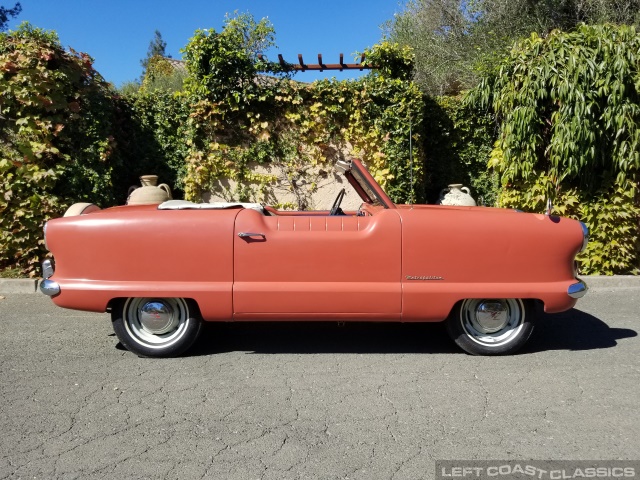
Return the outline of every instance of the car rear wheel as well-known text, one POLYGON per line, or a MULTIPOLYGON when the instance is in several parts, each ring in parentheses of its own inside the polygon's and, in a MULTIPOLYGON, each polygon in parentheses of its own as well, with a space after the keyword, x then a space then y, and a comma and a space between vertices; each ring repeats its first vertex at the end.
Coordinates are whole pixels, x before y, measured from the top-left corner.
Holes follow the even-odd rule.
POLYGON ((535 310, 532 302, 519 299, 467 299, 457 304, 447 322, 448 333, 458 346, 468 353, 475 355, 495 355, 512 354, 522 347, 531 335, 534 326, 535 310))
POLYGON ((112 320, 114 331, 122 344, 130 351, 140 356, 151 357, 166 357, 179 355, 187 350, 195 341, 199 335, 202 322, 198 315, 196 306, 183 298, 128 298, 117 303, 112 310, 112 320))

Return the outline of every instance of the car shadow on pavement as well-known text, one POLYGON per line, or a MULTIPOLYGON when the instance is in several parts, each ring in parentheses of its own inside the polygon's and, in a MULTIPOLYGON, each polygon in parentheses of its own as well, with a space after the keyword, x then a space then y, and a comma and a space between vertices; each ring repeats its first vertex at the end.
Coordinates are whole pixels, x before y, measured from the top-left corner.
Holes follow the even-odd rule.
POLYGON ((611 327, 595 316, 574 308, 566 312, 554 314, 540 314, 536 328, 532 337, 523 349, 521 353, 531 353, 550 350, 568 350, 573 351, 609 348, 617 346, 618 340, 635 337, 639 334, 631 329, 611 327))
MULTIPOLYGON (((371 354, 442 354, 463 353, 450 339, 442 323, 308 322, 232 322, 206 324, 199 341, 184 355, 198 356, 237 351, 272 354, 331 354, 340 353, 371 354)), ((609 327, 606 323, 594 316, 576 309, 557 314, 540 314, 534 334, 519 354, 533 353, 552 350, 589 350, 615 347, 621 339, 636 337, 638 332, 630 329, 609 327)))
POLYGON ((237 322, 239 323, 206 324, 199 341, 185 354, 189 356, 208 355, 218 353, 237 351, 257 353, 288 354, 333 354, 337 353, 376 354, 418 353, 422 354, 455 353, 460 351, 449 338, 442 323, 413 323, 335 322, 237 322))

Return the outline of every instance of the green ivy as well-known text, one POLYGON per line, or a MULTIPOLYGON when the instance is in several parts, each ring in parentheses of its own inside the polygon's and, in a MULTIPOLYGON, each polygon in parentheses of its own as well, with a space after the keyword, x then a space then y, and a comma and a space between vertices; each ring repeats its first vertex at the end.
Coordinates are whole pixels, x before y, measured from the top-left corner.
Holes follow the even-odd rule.
POLYGON ((273 44, 275 36, 272 26, 265 20, 256 23, 249 14, 227 18, 223 31, 199 30, 184 49, 189 77, 185 83, 185 96, 191 108, 185 134, 189 150, 184 184, 186 198, 197 199, 226 178, 243 181, 236 192, 227 192, 237 199, 268 199, 275 176, 253 174, 248 170, 251 162, 269 162, 285 172, 291 190, 299 200, 297 208, 306 208, 309 196, 316 187, 315 179, 302 180, 310 165, 325 165, 330 168, 344 150, 363 160, 394 201, 424 200, 422 135, 423 127, 422 95, 416 85, 406 79, 413 63, 411 50, 385 43, 365 51, 366 58, 385 67, 357 81, 322 80, 309 84, 291 81, 291 72, 257 55, 273 44), (413 157, 413 175, 410 171, 413 157))

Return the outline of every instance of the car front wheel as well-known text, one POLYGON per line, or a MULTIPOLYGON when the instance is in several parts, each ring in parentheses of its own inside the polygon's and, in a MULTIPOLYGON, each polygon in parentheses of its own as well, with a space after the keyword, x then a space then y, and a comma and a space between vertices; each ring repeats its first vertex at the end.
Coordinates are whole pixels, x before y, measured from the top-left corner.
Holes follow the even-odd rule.
POLYGON ((202 322, 197 313, 197 308, 190 302, 181 298, 130 298, 119 301, 112 310, 112 317, 113 329, 121 343, 130 351, 140 356, 151 357, 167 357, 180 355, 188 349, 196 340, 200 332, 202 322))
POLYGON ((532 302, 519 299, 467 299, 457 304, 447 322, 448 333, 458 346, 468 353, 475 355, 501 355, 514 353, 524 345, 533 331, 535 312, 534 306, 532 302))

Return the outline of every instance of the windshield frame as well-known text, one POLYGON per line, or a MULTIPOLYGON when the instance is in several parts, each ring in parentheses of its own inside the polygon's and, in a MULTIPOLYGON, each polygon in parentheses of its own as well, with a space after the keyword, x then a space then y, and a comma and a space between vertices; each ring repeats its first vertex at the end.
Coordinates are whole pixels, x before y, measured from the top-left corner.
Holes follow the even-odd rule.
POLYGON ((349 162, 343 161, 337 161, 336 168, 342 172, 364 202, 370 205, 380 205, 387 209, 393 209, 397 208, 394 203, 384 191, 365 167, 359 159, 353 159, 349 162))

